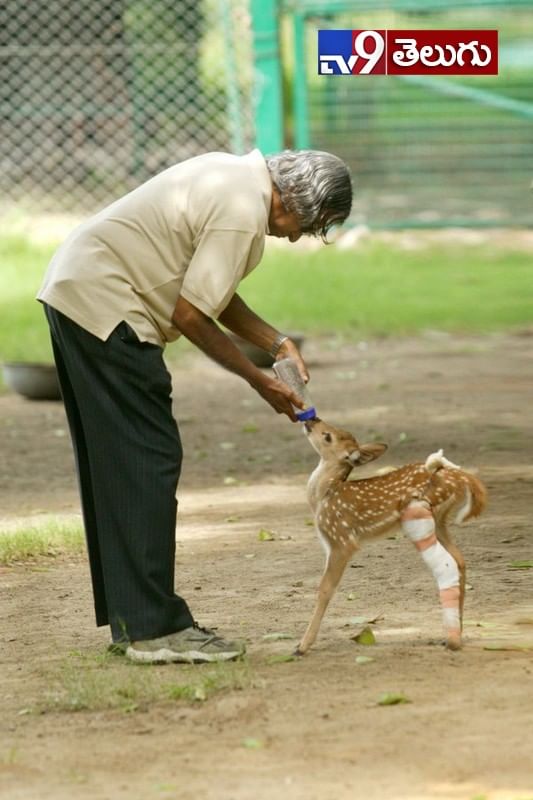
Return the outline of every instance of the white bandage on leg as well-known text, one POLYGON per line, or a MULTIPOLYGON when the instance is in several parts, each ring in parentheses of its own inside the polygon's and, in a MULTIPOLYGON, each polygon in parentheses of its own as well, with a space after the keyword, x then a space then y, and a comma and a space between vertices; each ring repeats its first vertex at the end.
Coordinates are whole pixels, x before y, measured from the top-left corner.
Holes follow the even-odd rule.
POLYGON ((440 590, 448 589, 459 585, 459 572, 457 564, 452 555, 437 541, 433 545, 421 552, 422 557, 432 572, 440 590))
POLYGON ((435 527, 433 518, 430 513, 430 516, 426 518, 420 518, 402 519, 402 529, 411 540, 415 543, 423 540, 433 535, 435 531, 435 527))
POLYGON ((422 557, 432 572, 440 590, 447 589, 459 585, 459 572, 457 564, 453 557, 436 538, 434 518, 427 504, 423 501, 411 501, 402 514, 401 525, 403 530, 421 553, 422 557))
POLYGON ((454 631, 460 631, 461 627, 460 615, 458 607, 454 608, 450 608, 444 607, 442 610, 443 622, 445 630, 454 631))
POLYGON ((415 545, 421 554, 423 559, 431 571, 438 585, 443 615, 443 621, 447 636, 460 637, 461 624, 459 607, 460 603, 460 579, 458 565, 454 558, 437 539, 435 532, 435 522, 429 506, 423 501, 412 501, 403 512, 401 523, 402 529, 415 545))
POLYGON ((403 530, 410 539, 414 542, 416 547, 421 550, 426 548, 436 540, 435 535, 435 524, 434 519, 428 504, 424 501, 416 500, 412 500, 409 504, 403 511, 401 517, 401 525, 403 530))

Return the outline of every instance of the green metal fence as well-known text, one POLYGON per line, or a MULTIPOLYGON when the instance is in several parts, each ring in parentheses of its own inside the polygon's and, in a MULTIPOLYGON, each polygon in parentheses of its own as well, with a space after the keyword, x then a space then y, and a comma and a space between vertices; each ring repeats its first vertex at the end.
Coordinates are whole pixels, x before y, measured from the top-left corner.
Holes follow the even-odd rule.
POLYGON ((533 175, 533 1, 494 0, 453 2, 440 0, 411 0, 328 2, 287 0, 282 7, 289 26, 283 38, 283 53, 292 96, 289 138, 294 147, 328 149, 346 159, 353 171, 357 192, 353 221, 379 226, 428 225, 529 225, 533 223, 533 195, 528 191, 533 175), (317 29, 499 29, 500 69, 498 76, 468 77, 321 76, 317 75, 317 29))

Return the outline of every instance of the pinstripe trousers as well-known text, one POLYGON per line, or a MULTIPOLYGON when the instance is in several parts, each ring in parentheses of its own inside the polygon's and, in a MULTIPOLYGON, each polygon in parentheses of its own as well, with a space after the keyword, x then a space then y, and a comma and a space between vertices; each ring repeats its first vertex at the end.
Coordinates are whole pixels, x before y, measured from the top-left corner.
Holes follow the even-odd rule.
POLYGON ((158 346, 140 341, 127 323, 121 322, 106 341, 102 341, 50 306, 45 305, 55 359, 74 450, 91 573, 97 626, 110 625, 113 642, 141 640, 167 635, 192 625, 193 619, 186 603, 174 590, 175 534, 177 504, 175 495, 181 467, 182 451, 178 428, 171 411, 171 380, 158 346))

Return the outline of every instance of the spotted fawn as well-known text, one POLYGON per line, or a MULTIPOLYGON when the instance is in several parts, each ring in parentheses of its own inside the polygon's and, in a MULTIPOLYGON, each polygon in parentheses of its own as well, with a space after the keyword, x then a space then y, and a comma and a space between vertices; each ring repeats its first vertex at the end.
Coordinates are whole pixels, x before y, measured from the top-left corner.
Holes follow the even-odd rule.
POLYGON ((460 649, 465 586, 465 561, 446 528, 449 519, 462 523, 480 514, 486 505, 486 490, 479 480, 444 457, 442 450, 429 456, 424 463, 414 463, 365 479, 347 480, 354 467, 361 466, 381 456, 388 446, 381 443, 360 444, 350 433, 336 428, 317 418, 304 423, 304 429, 309 441, 320 457, 320 462, 309 478, 307 489, 308 500, 314 515, 316 529, 326 551, 326 565, 319 587, 317 600, 310 623, 296 650, 297 655, 305 654, 315 641, 323 616, 350 559, 364 541, 382 536, 399 526, 413 543, 434 576, 439 590, 447 648, 460 649))

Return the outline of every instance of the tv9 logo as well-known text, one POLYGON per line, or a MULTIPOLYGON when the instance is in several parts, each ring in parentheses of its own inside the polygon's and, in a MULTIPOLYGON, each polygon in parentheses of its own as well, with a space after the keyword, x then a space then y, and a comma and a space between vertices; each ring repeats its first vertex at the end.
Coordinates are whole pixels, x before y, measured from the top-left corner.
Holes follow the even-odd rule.
POLYGON ((386 30, 319 30, 319 74, 323 75, 334 74, 338 75, 359 74, 386 74, 385 52, 386 30))
POLYGON ((318 30, 318 74, 323 75, 399 75, 414 74, 453 75, 498 74, 498 31, 492 30, 318 30))

